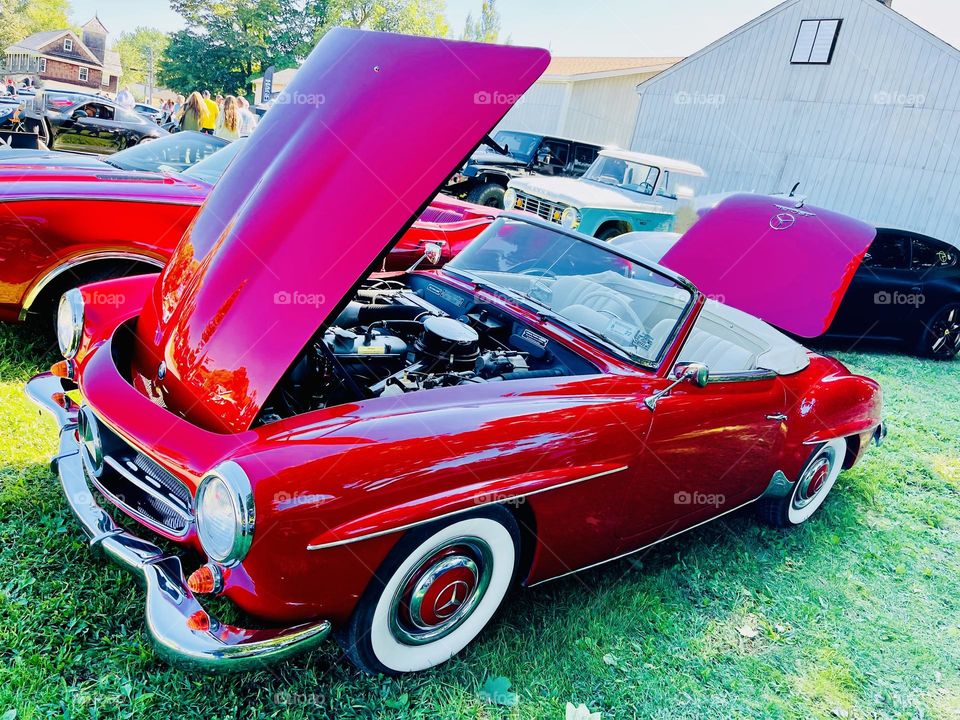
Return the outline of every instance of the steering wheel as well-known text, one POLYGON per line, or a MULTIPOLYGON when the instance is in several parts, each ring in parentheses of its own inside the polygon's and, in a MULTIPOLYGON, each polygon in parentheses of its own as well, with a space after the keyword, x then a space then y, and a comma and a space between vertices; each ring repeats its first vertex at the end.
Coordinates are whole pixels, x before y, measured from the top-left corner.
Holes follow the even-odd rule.
POLYGON ((552 279, 556 279, 557 275, 552 270, 537 268, 529 268, 518 273, 521 275, 532 276, 534 275, 552 279))
POLYGON ((648 195, 652 195, 653 191, 653 185, 648 182, 645 182, 638 185, 638 192, 648 195))

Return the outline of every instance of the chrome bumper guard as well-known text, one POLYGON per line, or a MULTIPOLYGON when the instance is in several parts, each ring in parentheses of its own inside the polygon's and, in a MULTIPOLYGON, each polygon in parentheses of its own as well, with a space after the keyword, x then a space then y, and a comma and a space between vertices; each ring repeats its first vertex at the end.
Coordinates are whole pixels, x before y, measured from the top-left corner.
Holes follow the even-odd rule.
POLYGON ((881 421, 880 425, 877 428, 873 437, 873 440, 878 447, 883 443, 887 436, 888 432, 888 427, 885 421, 881 421))
POLYGON ((187 585, 179 557, 164 555, 162 549, 125 531, 98 503, 88 485, 74 432, 79 408, 66 394, 74 384, 48 373, 35 376, 27 383, 26 392, 31 399, 54 416, 59 428, 60 448, 51 465, 59 477, 69 507, 81 526, 93 550, 101 552, 135 576, 146 589, 145 622, 147 631, 159 655, 172 664, 210 672, 240 671, 262 666, 314 648, 326 638, 330 631, 330 623, 325 621, 278 629, 246 629, 222 623, 205 611, 187 585))

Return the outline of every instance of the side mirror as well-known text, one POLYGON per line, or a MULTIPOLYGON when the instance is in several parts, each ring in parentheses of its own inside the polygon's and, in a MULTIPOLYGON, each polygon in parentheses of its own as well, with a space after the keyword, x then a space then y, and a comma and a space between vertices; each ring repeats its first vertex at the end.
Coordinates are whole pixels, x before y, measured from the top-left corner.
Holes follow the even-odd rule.
POLYGON ((406 272, 412 272, 418 268, 425 260, 433 265, 437 265, 442 258, 443 250, 446 241, 439 241, 431 241, 424 243, 423 250, 423 254, 406 272))
POLYGON ((430 264, 435 265, 439 263, 442 258, 443 248, 443 242, 427 242, 424 247, 424 257, 430 264))
POLYGON ((679 384, 686 382, 701 388, 705 387, 709 381, 709 368, 703 363, 681 363, 676 365, 673 372, 675 379, 672 383, 663 389, 644 399, 644 403, 651 411, 655 410, 658 401, 669 394, 679 384))

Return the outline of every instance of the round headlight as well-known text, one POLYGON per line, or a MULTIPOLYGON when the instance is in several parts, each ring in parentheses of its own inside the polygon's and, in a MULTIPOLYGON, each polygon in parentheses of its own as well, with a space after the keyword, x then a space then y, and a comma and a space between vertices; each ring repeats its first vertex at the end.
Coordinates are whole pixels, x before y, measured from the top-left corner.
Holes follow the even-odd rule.
POLYGON ((196 519, 198 535, 203 549, 211 559, 224 564, 238 563, 245 557, 252 541, 255 517, 252 488, 246 474, 236 463, 227 462, 214 469, 200 484, 196 498, 196 519))
POLYGON ((518 196, 516 191, 512 188, 508 188, 504 194, 503 201, 505 209, 514 209, 516 206, 518 196))
POLYGON ((572 207, 568 207, 562 213, 560 222, 563 227, 570 229, 575 229, 579 227, 581 220, 581 215, 577 208, 572 207))
POLYGON ((56 331, 60 351, 65 358, 72 359, 77 354, 82 336, 84 319, 84 305, 82 293, 77 288, 69 290, 61 297, 57 312, 56 331))

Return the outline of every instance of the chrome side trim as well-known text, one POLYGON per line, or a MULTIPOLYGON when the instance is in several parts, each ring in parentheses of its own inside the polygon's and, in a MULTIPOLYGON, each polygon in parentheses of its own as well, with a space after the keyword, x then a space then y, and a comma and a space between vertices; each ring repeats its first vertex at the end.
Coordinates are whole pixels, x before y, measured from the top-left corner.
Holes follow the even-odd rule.
POLYGON ((756 502, 759 498, 755 498, 720 514, 672 534, 668 535, 653 542, 613 557, 555 576, 541 580, 528 586, 533 587, 555 580, 597 567, 606 563, 615 561, 662 543, 680 535, 700 527, 716 520, 726 515, 737 511, 756 502))
POLYGON ((559 484, 525 493, 503 497, 464 508, 388 529, 365 534, 352 538, 307 546, 306 550, 317 550, 333 548, 408 530, 432 522, 460 515, 488 505, 499 504, 506 504, 519 499, 529 497, 581 483, 627 470, 629 466, 620 467, 568 481, 559 484))
POLYGON ((164 263, 150 256, 139 253, 111 252, 104 251, 90 253, 70 259, 50 271, 29 290, 23 301, 19 316, 21 322, 26 320, 29 311, 36 299, 51 282, 64 273, 88 263, 103 260, 128 260, 152 265, 159 269, 164 268, 164 263))
POLYGON ((32 378, 27 385, 27 394, 44 409, 54 414, 60 431, 60 448, 56 465, 65 499, 94 551, 100 552, 141 581, 146 593, 144 622, 157 654, 170 663, 205 672, 224 672, 243 671, 272 663, 315 648, 330 634, 331 624, 323 620, 282 628, 250 629, 223 623, 202 606, 188 586, 179 556, 165 556, 161 547, 128 533, 99 505, 87 482, 74 433, 63 431, 72 426, 64 423, 75 419, 72 409, 67 411, 55 401, 54 395, 65 390, 61 379, 46 373, 32 378))
POLYGON ((718 374, 712 374, 708 380, 708 384, 733 383, 775 379, 778 376, 776 372, 764 369, 754 370, 734 373, 718 374))

